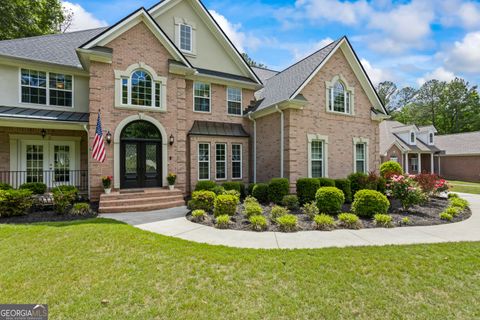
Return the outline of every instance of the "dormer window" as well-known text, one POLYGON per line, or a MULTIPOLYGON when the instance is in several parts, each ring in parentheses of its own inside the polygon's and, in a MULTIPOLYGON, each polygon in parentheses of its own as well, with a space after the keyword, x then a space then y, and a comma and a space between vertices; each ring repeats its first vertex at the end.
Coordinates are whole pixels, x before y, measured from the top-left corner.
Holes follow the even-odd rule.
POLYGON ((191 52, 192 52, 192 28, 190 25, 182 24, 180 26, 180 49, 184 51, 191 52))
POLYGON ((415 134, 416 133, 412 132, 410 134, 410 144, 415 144, 416 136, 415 138, 415 134))
POLYGON ((431 132, 429 134, 429 144, 432 145, 434 144, 434 134, 435 133, 431 132))
POLYGON ((175 31, 175 43, 181 51, 185 54, 192 56, 196 56, 196 26, 195 22, 194 22, 182 17, 174 17, 175 31))
POLYGON ((327 103, 327 111, 330 112, 346 114, 353 114, 353 88, 348 87, 345 79, 341 76, 335 76, 330 82, 326 82, 327 95, 326 99, 327 103))

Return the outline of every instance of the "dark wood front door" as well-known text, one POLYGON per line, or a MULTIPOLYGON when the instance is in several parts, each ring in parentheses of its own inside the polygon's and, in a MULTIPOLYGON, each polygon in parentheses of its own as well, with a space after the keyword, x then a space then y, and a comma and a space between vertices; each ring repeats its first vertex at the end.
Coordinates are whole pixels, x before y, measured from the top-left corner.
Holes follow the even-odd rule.
POLYGON ((121 175, 120 188, 135 188, 158 187, 162 187, 162 144, 159 132, 157 137, 155 131, 150 132, 157 129, 152 125, 143 121, 137 121, 128 126, 122 133, 120 148, 120 169, 121 175))

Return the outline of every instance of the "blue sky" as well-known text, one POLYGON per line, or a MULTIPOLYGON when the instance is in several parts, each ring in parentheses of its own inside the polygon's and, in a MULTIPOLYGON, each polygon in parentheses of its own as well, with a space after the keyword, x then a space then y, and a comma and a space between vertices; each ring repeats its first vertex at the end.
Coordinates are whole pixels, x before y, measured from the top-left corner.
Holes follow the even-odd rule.
MULTIPOLYGON (((241 51, 246 51, 251 57, 273 69, 280 70, 336 39, 344 35, 348 36, 373 82, 392 80, 400 86, 410 85, 416 87, 431 78, 449 80, 456 76, 462 77, 474 84, 480 83, 480 1, 460 0, 432 0, 410 1, 377 0, 367 1, 317 0, 278 1, 267 0, 204 0, 203 2, 224 30, 241 51)), ((81 29, 114 23, 141 6, 148 8, 157 0, 71 0, 63 3, 73 11, 76 17, 72 29, 81 29)))

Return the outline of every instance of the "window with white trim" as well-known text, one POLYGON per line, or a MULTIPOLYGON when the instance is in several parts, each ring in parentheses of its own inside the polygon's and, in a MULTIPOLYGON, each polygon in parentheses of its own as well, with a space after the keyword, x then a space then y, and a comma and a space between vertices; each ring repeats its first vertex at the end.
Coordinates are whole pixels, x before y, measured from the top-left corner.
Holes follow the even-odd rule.
POLYGON ((151 74, 145 70, 141 69, 133 71, 130 77, 122 77, 121 81, 122 87, 121 93, 122 95, 122 104, 135 106, 156 107, 160 107, 161 92, 160 89, 161 83, 158 81, 154 81, 151 74))
POLYGON ((229 115, 242 115, 242 89, 238 88, 227 87, 227 110, 229 115))
POLYGON ((242 145, 240 144, 232 144, 232 179, 242 179, 242 145))
POLYGON ((312 140, 310 144, 311 152, 311 177, 313 178, 320 177, 324 177, 325 173, 324 166, 324 153, 325 155, 324 148, 324 141, 322 140, 312 140))
POLYGON ((21 72, 21 103, 27 103, 56 106, 73 107, 73 76, 65 74, 39 71, 27 69, 21 69, 20 74, 21 72))
POLYGON ((194 82, 194 111, 201 112, 210 112, 210 103, 211 98, 210 97, 211 95, 210 84, 199 82, 194 82))
POLYGON ((355 172, 360 173, 366 173, 367 169, 366 163, 367 159, 366 155, 367 153, 367 144, 365 143, 356 143, 355 146, 355 172))
POLYGON ((346 82, 342 76, 335 76, 331 82, 326 81, 327 87, 327 110, 330 112, 349 114, 353 114, 353 88, 348 87, 346 82))
POLYGON ((180 24, 179 29, 180 27, 180 31, 179 35, 180 39, 180 49, 183 51, 192 52, 192 27, 189 25, 184 24, 180 24))
POLYGON ((198 180, 209 180, 210 178, 210 144, 206 143, 199 143, 198 146, 198 180))
POLYGON ((430 132, 429 135, 429 144, 432 145, 434 144, 434 133, 430 132))
POLYGON ((398 162, 398 157, 396 155, 392 155, 389 160, 392 161, 399 163, 398 162))
POLYGON ((418 172, 418 157, 417 155, 410 157, 410 167, 412 172, 418 172))
POLYGON ((413 144, 415 143, 416 137, 415 138, 415 134, 412 130, 412 132, 410 132, 410 143, 413 144))
POLYGON ((222 143, 217 143, 216 146, 216 179, 218 180, 222 180, 227 178, 227 159, 226 155, 227 148, 226 144, 222 143))

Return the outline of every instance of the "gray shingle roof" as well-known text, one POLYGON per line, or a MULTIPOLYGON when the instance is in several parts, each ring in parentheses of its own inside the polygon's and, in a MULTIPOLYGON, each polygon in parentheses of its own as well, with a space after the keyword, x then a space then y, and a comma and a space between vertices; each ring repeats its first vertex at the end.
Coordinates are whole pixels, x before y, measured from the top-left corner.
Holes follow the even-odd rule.
POLYGON ((249 137, 249 134, 246 132, 241 124, 233 123, 214 122, 208 121, 195 121, 192 127, 189 132, 189 135, 197 135, 220 136, 245 137, 249 137))
POLYGON ((252 69, 264 84, 269 78, 270 78, 278 74, 280 72, 265 68, 253 67, 252 68, 252 69))
POLYGON ((7 118, 39 120, 55 121, 72 122, 80 122, 89 123, 89 113, 74 112, 68 111, 47 110, 32 108, 12 107, 4 106, 0 106, 0 118, 7 118))
POLYGON ((61 65, 72 67, 81 68, 81 65, 76 53, 76 49, 84 43, 106 30, 106 28, 99 28, 95 29, 85 30, 80 31, 60 34, 56 34, 0 41, 0 55, 31 60, 36 61, 61 65))
POLYGON ((475 131, 477 132, 462 133, 446 135, 439 135, 435 137, 435 144, 440 148, 445 151, 445 155, 453 155, 480 154, 480 131, 475 131))
POLYGON ((292 95, 308 78, 312 73, 325 59, 341 40, 340 38, 325 47, 270 78, 264 82, 265 86, 264 89, 259 92, 257 97, 261 102, 256 110, 257 111, 289 99, 292 95))

